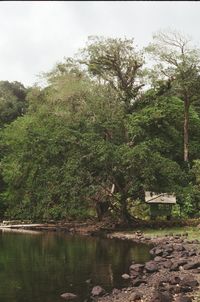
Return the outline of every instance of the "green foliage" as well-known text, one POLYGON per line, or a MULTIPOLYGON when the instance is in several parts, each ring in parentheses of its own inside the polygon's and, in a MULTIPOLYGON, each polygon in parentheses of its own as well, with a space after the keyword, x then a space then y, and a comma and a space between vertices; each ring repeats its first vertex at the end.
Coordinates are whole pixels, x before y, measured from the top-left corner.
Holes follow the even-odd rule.
POLYGON ((81 52, 81 56, 79 60, 80 63, 87 66, 87 72, 100 82, 108 84, 111 88, 115 90, 124 105, 126 112, 132 112, 132 102, 136 100, 140 91, 144 84, 142 80, 143 76, 142 67, 144 63, 144 59, 142 53, 136 49, 133 39, 109 38, 90 36, 87 45, 81 52))
POLYGON ((0 127, 3 127, 5 123, 6 124, 11 122, 19 116, 23 115, 25 112, 27 107, 25 97, 26 99, 26 90, 24 86, 21 83, 17 82, 13 82, 11 83, 7 81, 0 81, 0 127))
MULTIPOLYGON (((4 100, 0 115, 3 127, 0 134, 0 152, 1 156, 0 169, 0 182, 2 189, 0 196, 0 215, 4 217, 37 220, 82 219, 94 214, 102 203, 107 205, 106 212, 115 217, 129 222, 131 216, 147 219, 149 210, 144 202, 144 191, 176 193, 182 216, 193 217, 199 213, 200 187, 200 165, 198 160, 200 152, 200 117, 196 110, 194 88, 187 83, 187 89, 193 89, 194 105, 190 106, 189 116, 190 120, 190 157, 192 169, 185 168, 183 161, 183 136, 184 108, 178 88, 162 79, 145 92, 141 93, 141 83, 143 58, 141 54, 135 50, 132 40, 92 38, 78 59, 66 59, 44 76, 48 85, 44 88, 35 86, 26 90, 17 83, 2 82, 0 86, 0 97, 4 100), (84 71, 83 63, 88 67, 84 71)), ((174 209, 174 215, 178 216, 178 210, 174 209)), ((176 81, 180 83, 181 79, 177 77, 176 81)))

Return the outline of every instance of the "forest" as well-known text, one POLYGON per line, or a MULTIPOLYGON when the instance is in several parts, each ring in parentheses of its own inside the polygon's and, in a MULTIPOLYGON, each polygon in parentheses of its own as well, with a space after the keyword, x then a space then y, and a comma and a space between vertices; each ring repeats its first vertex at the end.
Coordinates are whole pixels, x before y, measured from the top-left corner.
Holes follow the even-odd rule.
POLYGON ((71 58, 65 58, 48 72, 43 72, 40 76, 40 83, 27 88, 19 82, 0 81, 0 219, 29 219, 33 221, 84 220, 91 217, 101 219, 106 216, 128 222, 136 218, 149 219, 149 209, 144 200, 145 191, 160 193, 164 192, 176 195, 177 203, 173 208, 174 219, 198 218, 200 214, 200 51, 187 36, 175 31, 161 31, 153 35, 151 44, 140 50, 134 40, 126 38, 109 38, 98 36, 90 36, 84 47, 71 58))

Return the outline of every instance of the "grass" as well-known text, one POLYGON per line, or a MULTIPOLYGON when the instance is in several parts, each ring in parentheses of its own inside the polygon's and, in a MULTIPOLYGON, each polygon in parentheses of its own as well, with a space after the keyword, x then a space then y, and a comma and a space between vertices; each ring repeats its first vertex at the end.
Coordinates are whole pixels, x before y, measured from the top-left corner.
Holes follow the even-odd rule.
POLYGON ((167 228, 161 229, 163 228, 157 229, 145 229, 141 230, 143 231, 145 235, 153 237, 161 236, 162 237, 166 235, 175 235, 187 233, 188 234, 188 238, 189 240, 200 239, 200 228, 198 227, 173 227, 171 228, 167 228))

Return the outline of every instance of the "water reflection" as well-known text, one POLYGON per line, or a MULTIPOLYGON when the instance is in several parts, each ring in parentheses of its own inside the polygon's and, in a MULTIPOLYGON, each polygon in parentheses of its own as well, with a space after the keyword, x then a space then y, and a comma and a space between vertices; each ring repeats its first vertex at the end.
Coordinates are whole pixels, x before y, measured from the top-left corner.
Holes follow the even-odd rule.
POLYGON ((0 241, 0 302, 57 302, 62 301, 59 294, 69 291, 78 294, 80 298, 79 301, 83 301, 88 295, 93 285, 102 285, 107 291, 113 287, 119 287, 124 285, 121 278, 121 274, 127 271, 132 260, 139 262, 143 262, 149 259, 149 247, 128 242, 116 240, 109 240, 89 237, 71 236, 64 234, 46 233, 34 234, 24 234, 1 232, 0 241), (89 279, 92 279, 92 284, 85 282, 89 279))

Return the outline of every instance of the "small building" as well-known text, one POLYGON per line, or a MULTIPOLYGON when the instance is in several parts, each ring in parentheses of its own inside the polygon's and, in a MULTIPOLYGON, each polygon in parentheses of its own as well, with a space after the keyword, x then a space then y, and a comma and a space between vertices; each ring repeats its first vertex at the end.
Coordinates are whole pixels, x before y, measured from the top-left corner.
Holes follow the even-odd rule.
POLYGON ((153 220, 158 216, 166 216, 167 219, 170 220, 172 211, 172 207, 175 203, 176 205, 176 197, 174 194, 162 193, 159 194, 154 192, 146 191, 145 194, 145 201, 150 207, 150 216, 153 220))

